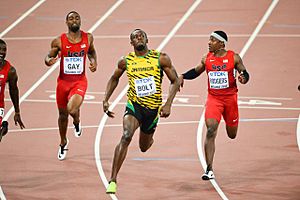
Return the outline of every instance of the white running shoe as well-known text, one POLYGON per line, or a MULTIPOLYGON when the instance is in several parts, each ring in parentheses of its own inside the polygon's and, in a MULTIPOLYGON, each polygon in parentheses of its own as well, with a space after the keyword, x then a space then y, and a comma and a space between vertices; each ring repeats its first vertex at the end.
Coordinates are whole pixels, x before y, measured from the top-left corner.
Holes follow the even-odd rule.
POLYGON ((74 124, 74 133, 75 137, 80 137, 82 134, 82 128, 80 122, 76 127, 74 124))
POLYGON ((215 177, 213 171, 209 170, 207 170, 202 176, 202 180, 208 180, 216 178, 215 177))
POLYGON ((58 155, 58 159, 61 161, 65 159, 67 154, 68 149, 67 148, 69 141, 67 138, 67 143, 63 146, 59 145, 58 155))

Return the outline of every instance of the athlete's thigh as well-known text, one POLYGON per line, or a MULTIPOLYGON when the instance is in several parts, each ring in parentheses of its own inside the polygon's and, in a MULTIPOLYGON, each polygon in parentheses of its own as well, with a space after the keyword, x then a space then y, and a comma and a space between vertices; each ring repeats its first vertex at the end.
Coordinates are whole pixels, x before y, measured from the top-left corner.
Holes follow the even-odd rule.
POLYGON ((70 85, 66 84, 65 81, 61 80, 59 80, 57 81, 56 94, 56 101, 58 108, 65 108, 67 107, 69 91, 70 91, 70 85))
POLYGON ((226 125, 231 126, 237 126, 239 121, 239 114, 237 100, 237 95, 228 95, 224 100, 225 109, 224 110, 223 117, 226 124, 226 125))
POLYGON ((142 114, 141 129, 141 133, 149 134, 153 134, 155 132, 159 119, 159 109, 151 109, 143 108, 142 114))
POLYGON ((206 120, 211 119, 216 119, 219 124, 220 122, 224 108, 222 101, 221 102, 220 97, 217 97, 213 95, 208 94, 205 106, 205 118, 206 120))

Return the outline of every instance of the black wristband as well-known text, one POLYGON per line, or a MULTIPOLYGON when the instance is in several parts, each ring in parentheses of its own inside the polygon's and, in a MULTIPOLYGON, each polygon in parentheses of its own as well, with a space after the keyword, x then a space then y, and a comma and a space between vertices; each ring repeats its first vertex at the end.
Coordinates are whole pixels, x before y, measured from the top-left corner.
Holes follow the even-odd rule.
POLYGON ((192 69, 183 74, 181 75, 183 75, 183 79, 187 79, 190 80, 194 79, 200 75, 200 74, 197 73, 195 69, 195 68, 192 69))
POLYGON ((241 72, 242 76, 243 74, 246 80, 246 82, 248 82, 250 77, 249 73, 245 70, 244 70, 241 72))

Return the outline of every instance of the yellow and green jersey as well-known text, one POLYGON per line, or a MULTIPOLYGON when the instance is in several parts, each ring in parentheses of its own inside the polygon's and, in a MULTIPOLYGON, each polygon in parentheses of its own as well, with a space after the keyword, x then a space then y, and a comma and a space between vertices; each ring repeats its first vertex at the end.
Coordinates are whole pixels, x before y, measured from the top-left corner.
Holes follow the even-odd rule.
POLYGON ((141 106, 146 107, 151 109, 155 109, 161 106, 162 102, 162 92, 161 88, 163 73, 159 62, 160 52, 155 50, 149 50, 148 54, 144 56, 136 56, 134 51, 130 53, 125 57, 126 61, 126 70, 128 78, 129 84, 129 88, 127 92, 127 96, 129 100, 140 104, 141 106))

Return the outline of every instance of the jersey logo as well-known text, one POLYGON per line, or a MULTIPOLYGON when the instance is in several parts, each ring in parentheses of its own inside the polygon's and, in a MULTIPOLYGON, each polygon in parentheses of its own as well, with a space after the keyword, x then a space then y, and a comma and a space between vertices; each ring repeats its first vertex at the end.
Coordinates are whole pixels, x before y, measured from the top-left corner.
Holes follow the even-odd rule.
POLYGON ((228 63, 228 59, 224 59, 226 60, 223 60, 223 63, 228 63))
POLYGON ((66 46, 67 49, 71 48, 71 46, 66 46))
POLYGON ((4 78, 4 75, 2 74, 0 74, 0 78, 4 78))
POLYGON ((85 48, 86 46, 86 44, 82 44, 81 47, 81 48, 85 48))

